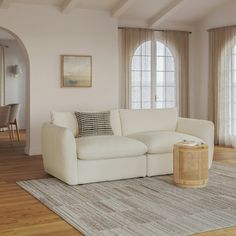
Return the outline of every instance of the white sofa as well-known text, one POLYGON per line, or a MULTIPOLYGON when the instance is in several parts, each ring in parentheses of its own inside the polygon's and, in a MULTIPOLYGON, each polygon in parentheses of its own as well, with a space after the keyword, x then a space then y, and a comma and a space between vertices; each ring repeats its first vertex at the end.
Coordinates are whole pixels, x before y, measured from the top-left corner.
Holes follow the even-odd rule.
POLYGON ((184 140, 193 140, 207 143, 209 147, 209 168, 211 167, 213 155, 214 141, 214 127, 212 122, 208 121, 183 118, 178 118, 176 108, 168 109, 138 110, 129 110, 125 109, 117 110, 111 110, 111 125, 115 136, 92 136, 77 138, 79 128, 75 116, 73 112, 52 112, 52 121, 43 125, 42 136, 43 161, 45 171, 70 185, 74 185, 95 182, 147 176, 162 175, 173 173, 173 145, 178 142, 184 140))

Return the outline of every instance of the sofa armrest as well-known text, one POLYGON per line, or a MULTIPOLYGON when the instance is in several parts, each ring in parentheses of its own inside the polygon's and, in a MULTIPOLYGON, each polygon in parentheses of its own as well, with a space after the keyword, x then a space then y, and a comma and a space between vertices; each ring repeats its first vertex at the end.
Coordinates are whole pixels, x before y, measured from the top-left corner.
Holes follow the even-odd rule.
POLYGON ((210 168, 212 163, 214 150, 214 125, 211 121, 194 119, 184 118, 178 118, 176 131, 182 133, 188 134, 194 136, 195 136, 201 139, 208 144, 209 156, 209 168, 210 168))
POLYGON ((42 128, 42 151, 44 168, 46 172, 71 185, 75 185, 78 181, 77 166, 77 159, 75 138, 70 130, 66 128, 57 126, 49 123, 45 123, 42 128))

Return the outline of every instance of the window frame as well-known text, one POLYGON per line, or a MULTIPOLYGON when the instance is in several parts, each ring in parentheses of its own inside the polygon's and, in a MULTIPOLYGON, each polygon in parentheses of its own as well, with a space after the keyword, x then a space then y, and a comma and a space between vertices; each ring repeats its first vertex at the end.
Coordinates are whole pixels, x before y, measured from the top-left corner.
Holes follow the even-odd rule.
POLYGON ((157 88, 164 88, 165 92, 164 94, 165 98, 162 102, 161 108, 168 108, 167 102, 174 103, 173 107, 178 107, 178 83, 176 73, 176 61, 173 53, 168 46, 161 40, 157 39, 152 41, 150 40, 142 42, 135 50, 132 56, 131 61, 131 73, 130 92, 130 105, 131 109, 149 109, 158 108, 158 104, 157 95, 157 88), (147 56, 150 57, 150 66, 150 70, 147 70, 146 72, 150 72, 150 86, 142 86, 142 72, 145 72, 142 68, 142 58, 147 56), (167 84, 166 78, 166 74, 169 73, 166 69, 167 65, 167 58, 171 58, 173 60, 173 64, 174 70, 169 72, 173 73, 174 79, 174 85, 171 86, 167 84), (151 101, 146 101, 150 103, 148 107, 145 108, 143 103, 145 103, 142 98, 143 92, 143 87, 150 87, 150 97, 151 101), (138 71, 141 73, 140 78, 139 86, 133 86, 133 73, 138 71), (157 71, 157 57, 162 57, 164 61, 164 71, 157 71), (133 87, 139 87, 140 91, 139 100, 135 101, 132 99, 133 93, 133 87), (174 100, 169 100, 169 102, 167 97, 166 99, 167 89, 170 88, 174 88, 174 100), (133 61, 135 57, 139 57, 140 63, 140 70, 133 69, 133 61), (163 85, 157 85, 157 73, 163 73, 163 85), (158 55, 157 50, 157 45, 159 42, 164 48, 164 55, 158 55), (142 53, 143 47, 148 43, 150 43, 150 56, 149 53, 142 53), (140 54, 137 54, 137 50, 141 52, 140 54), (138 106, 134 106, 135 102, 138 106), (166 55, 169 54, 170 56, 166 55))

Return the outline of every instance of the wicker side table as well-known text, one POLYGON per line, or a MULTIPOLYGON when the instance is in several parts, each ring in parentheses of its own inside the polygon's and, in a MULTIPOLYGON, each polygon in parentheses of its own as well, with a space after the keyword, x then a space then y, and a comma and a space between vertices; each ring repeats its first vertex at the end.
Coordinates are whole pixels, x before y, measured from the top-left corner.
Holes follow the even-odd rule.
POLYGON ((208 146, 205 144, 201 144, 194 146, 188 146, 183 144, 185 143, 181 142, 174 145, 173 158, 174 181, 177 186, 192 188, 200 188, 206 186, 208 181, 208 146))

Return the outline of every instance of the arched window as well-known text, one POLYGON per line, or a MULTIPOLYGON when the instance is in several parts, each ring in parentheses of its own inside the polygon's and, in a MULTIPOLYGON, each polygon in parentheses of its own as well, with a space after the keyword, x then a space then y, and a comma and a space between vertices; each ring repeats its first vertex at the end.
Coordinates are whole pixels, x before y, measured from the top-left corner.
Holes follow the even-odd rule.
POLYGON ((168 47, 160 41, 153 42, 148 41, 141 44, 136 50, 134 54, 132 59, 131 76, 131 108, 134 109, 164 108, 169 107, 175 107, 177 104, 176 98, 177 92, 177 86, 175 74, 175 65, 174 58, 168 47))

